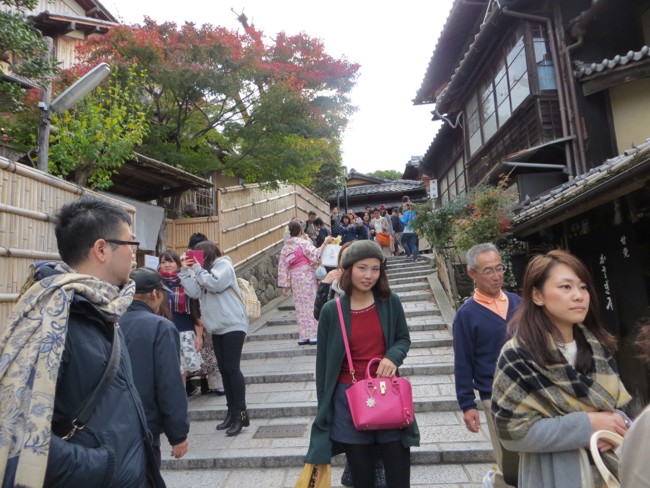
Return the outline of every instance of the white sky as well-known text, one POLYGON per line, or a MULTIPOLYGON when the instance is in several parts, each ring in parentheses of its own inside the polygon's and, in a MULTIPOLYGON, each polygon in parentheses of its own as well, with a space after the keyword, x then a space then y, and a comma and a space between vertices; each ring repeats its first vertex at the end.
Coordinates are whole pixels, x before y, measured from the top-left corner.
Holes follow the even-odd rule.
POLYGON ((159 21, 207 23, 234 29, 241 28, 232 9, 239 13, 243 10, 252 25, 270 37, 282 30, 291 35, 301 32, 322 39, 327 52, 334 57, 343 57, 361 65, 357 84, 351 95, 352 103, 358 107, 345 132, 343 140, 343 165, 362 173, 391 169, 402 171, 412 155, 424 155, 438 129, 438 122, 431 122, 433 105, 414 106, 412 102, 421 84, 440 32, 448 15, 453 0, 405 0, 399 1, 377 0, 332 0, 317 2, 306 0, 133 0, 102 0, 103 4, 115 15, 126 23, 141 23, 145 14, 159 21))

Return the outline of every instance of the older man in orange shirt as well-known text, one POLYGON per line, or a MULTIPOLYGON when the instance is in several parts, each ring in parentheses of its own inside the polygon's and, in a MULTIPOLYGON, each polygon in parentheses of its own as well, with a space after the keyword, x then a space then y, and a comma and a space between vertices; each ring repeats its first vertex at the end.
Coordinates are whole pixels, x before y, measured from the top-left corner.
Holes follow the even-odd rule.
POLYGON ((506 338, 506 322, 511 318, 520 302, 520 296, 502 290, 505 269, 497 249, 492 243, 483 243, 472 247, 467 253, 467 266, 469 276, 474 280, 476 288, 472 296, 457 311, 453 325, 454 368, 456 395, 467 429, 478 434, 480 423, 475 394, 477 389, 485 413, 495 456, 499 468, 494 481, 495 488, 508 486, 504 480, 503 472, 508 480, 514 475, 512 482, 516 483, 518 458, 515 453, 504 451, 498 439, 490 409, 493 378, 497 360, 506 338))

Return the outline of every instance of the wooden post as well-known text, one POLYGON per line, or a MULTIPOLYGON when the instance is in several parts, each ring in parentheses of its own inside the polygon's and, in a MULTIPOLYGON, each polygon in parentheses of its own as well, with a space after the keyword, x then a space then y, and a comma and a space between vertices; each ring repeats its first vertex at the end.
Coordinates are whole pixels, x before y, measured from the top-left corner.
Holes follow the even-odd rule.
MULTIPOLYGON (((51 113, 50 109, 52 85, 49 80, 45 87, 41 87, 41 95, 39 104, 40 110, 40 121, 37 138, 38 156, 38 162, 37 169, 47 173, 48 169, 49 138, 50 134, 50 117, 51 113)), ((51 37, 43 37, 48 47, 48 51, 46 55, 47 62, 50 63, 53 53, 53 41, 51 37)))

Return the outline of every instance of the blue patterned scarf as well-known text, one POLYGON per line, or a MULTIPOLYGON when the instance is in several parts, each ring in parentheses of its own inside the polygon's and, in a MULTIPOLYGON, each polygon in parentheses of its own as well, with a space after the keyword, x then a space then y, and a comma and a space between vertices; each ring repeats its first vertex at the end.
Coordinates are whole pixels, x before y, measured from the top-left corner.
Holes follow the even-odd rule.
POLYGON ((108 316, 116 320, 128 307, 132 300, 135 287, 132 281, 121 289, 95 277, 78 274, 63 263, 50 264, 58 274, 51 275, 33 284, 20 298, 9 317, 8 324, 0 339, 0 471, 3 475, 2 486, 20 486, 32 488, 40 488, 43 484, 47 466, 57 376, 66 340, 70 307, 74 295, 81 295, 108 316))

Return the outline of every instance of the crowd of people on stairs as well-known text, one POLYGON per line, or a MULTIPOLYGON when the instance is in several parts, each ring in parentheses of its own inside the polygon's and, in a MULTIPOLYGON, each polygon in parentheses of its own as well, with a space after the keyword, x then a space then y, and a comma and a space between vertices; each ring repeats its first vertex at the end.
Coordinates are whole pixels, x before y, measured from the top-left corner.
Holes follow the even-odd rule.
MULTIPOLYGON (((201 393, 226 396, 227 413, 216 429, 234 437, 250 426, 241 358, 252 315, 244 299, 250 284, 237 278, 231 258, 201 233, 193 234, 184 253, 163 252, 158 269, 131 266, 139 245, 128 212, 111 201, 87 195, 59 208, 53 225, 61 261, 37 262, 0 338, 0 473, 3 486, 86 487, 91 479, 96 486, 165 487, 161 472, 163 434, 177 460, 190 450, 187 380, 201 374, 201 393)), ((466 429, 478 434, 483 410, 497 467, 484 476, 483 486, 537 488, 602 486, 611 468, 623 488, 650 487, 650 463, 644 462, 650 426, 650 406, 639 413, 619 376, 615 358, 618 345, 601 320, 594 281, 586 265, 570 252, 556 249, 530 257, 518 294, 503 289, 506 266, 496 245, 482 242, 466 252, 467 273, 476 287, 456 313, 452 326, 456 396, 466 429), (620 436, 591 440, 601 430, 620 436)), ((386 257, 403 253, 415 261, 419 254, 413 205, 407 198, 399 208, 369 208, 361 216, 332 212, 331 229, 312 210, 304 222, 295 217, 288 225, 278 264, 278 286, 294 296, 299 346, 316 346, 315 369, 317 411, 311 427, 305 472, 327 472, 333 456, 344 452, 348 462, 341 483, 358 488, 411 486, 411 449, 421 442, 416 414, 398 427, 365 429, 359 424, 350 392, 364 370, 377 377, 380 395, 396 381, 412 344, 403 305, 387 279, 386 257)), ((642 356, 650 362, 650 319, 644 318, 636 341, 642 356)), ((383 401, 374 391, 365 403, 368 409, 383 401)))

